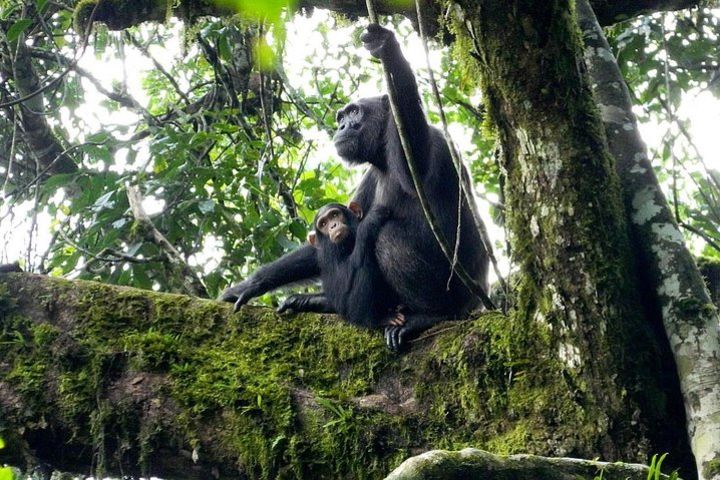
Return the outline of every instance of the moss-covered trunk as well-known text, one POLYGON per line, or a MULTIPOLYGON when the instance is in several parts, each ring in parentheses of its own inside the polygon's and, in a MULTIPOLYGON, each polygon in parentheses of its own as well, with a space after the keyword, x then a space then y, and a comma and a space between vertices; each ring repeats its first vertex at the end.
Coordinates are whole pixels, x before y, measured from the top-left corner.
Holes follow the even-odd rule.
MULTIPOLYGON (((166 478, 238 478, 382 478, 408 456, 435 448, 457 449, 471 446, 499 453, 523 452, 550 455, 590 452, 606 437, 583 407, 579 391, 570 389, 560 372, 563 364, 551 351, 549 329, 541 323, 524 325, 493 313, 476 320, 443 324, 412 345, 412 353, 402 356, 389 355, 379 333, 357 330, 332 316, 302 315, 280 318, 268 309, 246 307, 236 316, 229 306, 211 301, 79 281, 75 282, 26 274, 0 276, 0 434, 9 444, 0 454, 0 463, 44 462, 70 471, 89 473, 95 471, 154 474, 166 478)), ((646 433, 638 429, 629 444, 646 444, 646 433)))
POLYGON ((552 346, 548 353, 562 362, 561 376, 583 410, 579 436, 588 435, 591 428, 598 443, 592 446, 578 442, 579 454, 600 455, 607 459, 643 459, 650 445, 633 442, 635 429, 645 429, 662 436, 662 420, 679 416, 663 410, 678 402, 666 400, 676 392, 660 389, 656 340, 649 330, 637 297, 631 255, 618 182, 604 139, 603 127, 586 78, 582 55, 582 44, 571 0, 537 1, 486 0, 478 2, 463 2, 463 22, 456 24, 462 47, 474 50, 489 111, 503 149, 499 160, 506 176, 505 189, 508 223, 513 256, 521 268, 514 322, 527 325, 541 325, 552 346))

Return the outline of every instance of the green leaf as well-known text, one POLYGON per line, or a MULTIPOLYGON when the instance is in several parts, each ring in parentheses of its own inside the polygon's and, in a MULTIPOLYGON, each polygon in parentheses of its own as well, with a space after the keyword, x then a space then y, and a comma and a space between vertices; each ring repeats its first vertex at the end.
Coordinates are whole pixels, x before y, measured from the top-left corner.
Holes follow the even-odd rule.
POLYGON ((76 174, 56 174, 51 176, 46 180, 42 184, 43 190, 50 193, 54 193, 58 188, 66 186, 70 184, 75 179, 76 174))
POLYGON ((300 239, 304 239, 307 233, 307 228, 304 224, 294 221, 289 225, 289 229, 293 236, 300 239))
POLYGON ((275 54, 272 48, 268 44, 265 38, 259 38, 255 43, 253 47, 253 58, 258 69, 266 71, 269 71, 273 69, 275 64, 275 54))
POLYGON ((101 196, 95 201, 94 205, 97 210, 105 208, 112 208, 114 201, 110 199, 115 195, 115 191, 111 191, 106 193, 101 196))
POLYGON ((11 467, 0 467, 0 480, 15 480, 15 475, 11 467))
POLYGON ((408 9, 413 8, 414 4, 415 3, 411 0, 388 0, 388 4, 393 6, 393 9, 404 10, 408 9))
POLYGON ((134 280, 133 285, 142 288, 148 289, 152 288, 152 279, 148 276, 145 265, 138 265, 133 268, 133 276, 134 280))
POLYGON ((283 8, 287 7, 293 11, 296 1, 278 0, 223 0, 218 2, 223 5, 228 7, 233 8, 243 16, 258 20, 263 20, 267 19, 271 22, 275 22, 279 21, 283 8))
POLYGON ((7 41, 11 42, 15 41, 32 23, 32 19, 20 19, 11 26, 8 29, 6 33, 7 41))
POLYGON ((232 57, 232 50, 228 38, 225 36, 219 38, 217 43, 219 56, 222 60, 229 61, 232 57))
POLYGON ((0 449, 1 449, 5 448, 5 444, 6 445, 4 440, 1 436, 0 438, 0 449))
POLYGON ((4 21, 10 18, 13 13, 18 9, 20 5, 15 4, 11 4, 9 1, 4 3, 2 9, 0 9, 0 20, 4 21))

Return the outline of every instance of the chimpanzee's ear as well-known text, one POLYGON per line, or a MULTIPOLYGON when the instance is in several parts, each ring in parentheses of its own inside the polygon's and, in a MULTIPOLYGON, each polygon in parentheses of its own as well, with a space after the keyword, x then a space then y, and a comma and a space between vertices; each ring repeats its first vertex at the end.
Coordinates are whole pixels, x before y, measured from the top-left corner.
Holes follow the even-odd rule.
POLYGON ((315 231, 310 231, 307 236, 307 240, 310 245, 315 246, 317 240, 315 231))
POLYGON ((348 206, 348 208, 358 219, 362 219, 363 215, 362 207, 361 207, 359 203, 355 202, 350 202, 348 206))

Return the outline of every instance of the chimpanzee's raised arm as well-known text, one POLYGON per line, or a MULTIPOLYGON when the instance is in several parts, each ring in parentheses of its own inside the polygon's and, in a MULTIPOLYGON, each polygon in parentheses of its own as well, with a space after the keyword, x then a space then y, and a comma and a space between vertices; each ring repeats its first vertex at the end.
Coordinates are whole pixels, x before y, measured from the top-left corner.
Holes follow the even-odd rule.
POLYGON ((243 305, 253 298, 285 285, 318 277, 320 273, 317 261, 315 248, 310 245, 305 245, 291 252, 272 262, 261 267, 245 280, 229 288, 221 295, 220 299, 229 302, 235 302, 235 312, 243 305))
POLYGON ((411 140, 414 157, 427 154, 422 149, 428 143, 429 128, 422 105, 415 76, 408 62, 403 55, 401 48, 393 32, 377 24, 370 24, 361 38, 366 49, 375 57, 381 60, 385 69, 389 72, 398 100, 398 105, 403 123, 411 140))
POLYGON ((376 201, 377 186, 378 180, 378 176, 376 171, 372 169, 368 169, 365 173, 360 183, 356 188, 350 201, 360 205, 361 209, 365 212, 369 211, 372 206, 376 201))
MULTIPOLYGON (((376 24, 370 24, 361 39, 371 55, 381 60, 390 77, 396 95, 397 107, 408 137, 415 164, 424 177, 434 166, 430 164, 431 152, 431 131, 423 110, 415 76, 408 62, 403 55, 398 42, 393 32, 376 24)), ((388 111, 388 129, 386 133, 386 157, 391 174, 395 176, 407 192, 415 191, 405 159, 405 155, 398 136, 393 116, 388 111)))

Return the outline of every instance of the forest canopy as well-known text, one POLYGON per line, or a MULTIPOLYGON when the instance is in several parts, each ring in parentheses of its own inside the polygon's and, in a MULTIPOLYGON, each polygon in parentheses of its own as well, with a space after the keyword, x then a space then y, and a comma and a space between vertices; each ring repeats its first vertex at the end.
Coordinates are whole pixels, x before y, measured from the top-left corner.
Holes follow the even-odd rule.
MULTIPOLYGON (((263 26, 241 17, 198 18, 188 23, 170 19, 115 32, 100 22, 86 40, 72 29, 75 5, 41 4, 42 8, 10 3, 3 9, 8 48, 22 37, 26 46, 13 54, 28 65, 21 80, 5 74, 3 103, 45 86, 30 114, 12 114, 17 107, 5 107, 2 119, 4 198, 2 208, 3 260, 22 261, 24 269, 182 293, 183 277, 173 259, 144 232, 133 228, 134 220, 127 201, 127 186, 138 185, 154 225, 192 266, 193 274, 214 297, 231 281, 304 241, 314 211, 329 200, 346 201, 360 174, 340 164, 328 140, 334 129, 334 112, 348 100, 383 90, 381 70, 364 59, 357 40, 367 20, 352 21, 325 10, 306 10, 298 16, 283 7, 263 26), (34 151, 44 152, 36 166, 34 151)), ((697 253, 718 258, 718 184, 712 148, 713 92, 717 93, 717 14, 710 10, 691 10, 643 17, 614 26, 609 33, 623 73, 638 102, 637 114, 651 137, 651 155, 680 224, 697 253)), ((431 62, 439 82, 452 135, 470 169, 485 221, 499 226, 491 230, 496 249, 505 250, 494 139, 490 128, 483 128, 485 116, 481 93, 472 72, 463 67, 456 50, 431 42, 431 62)), ((431 123, 439 123, 420 42, 406 18, 399 16, 394 21, 418 76, 431 123)), ((6 73, 18 71, 6 63, 6 73)))
MULTIPOLYGON (((492 274, 493 296, 502 308, 430 333, 407 357, 393 357, 378 344, 377 337, 312 315, 292 317, 286 325, 267 308, 244 308, 237 314, 211 300, 267 263, 303 245, 316 212, 329 202, 348 203, 365 169, 341 162, 331 143, 338 109, 352 100, 386 92, 387 61, 374 61, 359 43, 369 23, 363 2, 147 2, 140 0, 6 0, 0 14, 0 265, 16 261, 27 274, 4 273, 17 268, 0 266, 0 434, 27 459, 35 449, 55 463, 51 440, 67 441, 79 455, 75 465, 147 473, 150 464, 159 467, 167 445, 205 468, 216 476, 306 478, 330 472, 344 478, 380 477, 408 456, 434 448, 480 447, 494 452, 647 461, 653 453, 671 452, 672 466, 703 480, 720 479, 720 349, 717 308, 720 250, 720 163, 716 130, 720 115, 720 12, 713 3, 663 0, 637 2, 591 1, 376 2, 383 26, 394 32, 415 76, 429 124, 446 128, 468 170, 471 188, 499 262, 492 274)), ((263 294, 258 303, 277 306, 284 292, 263 294)), ((493 463, 496 459, 464 450, 459 453, 493 463)))

